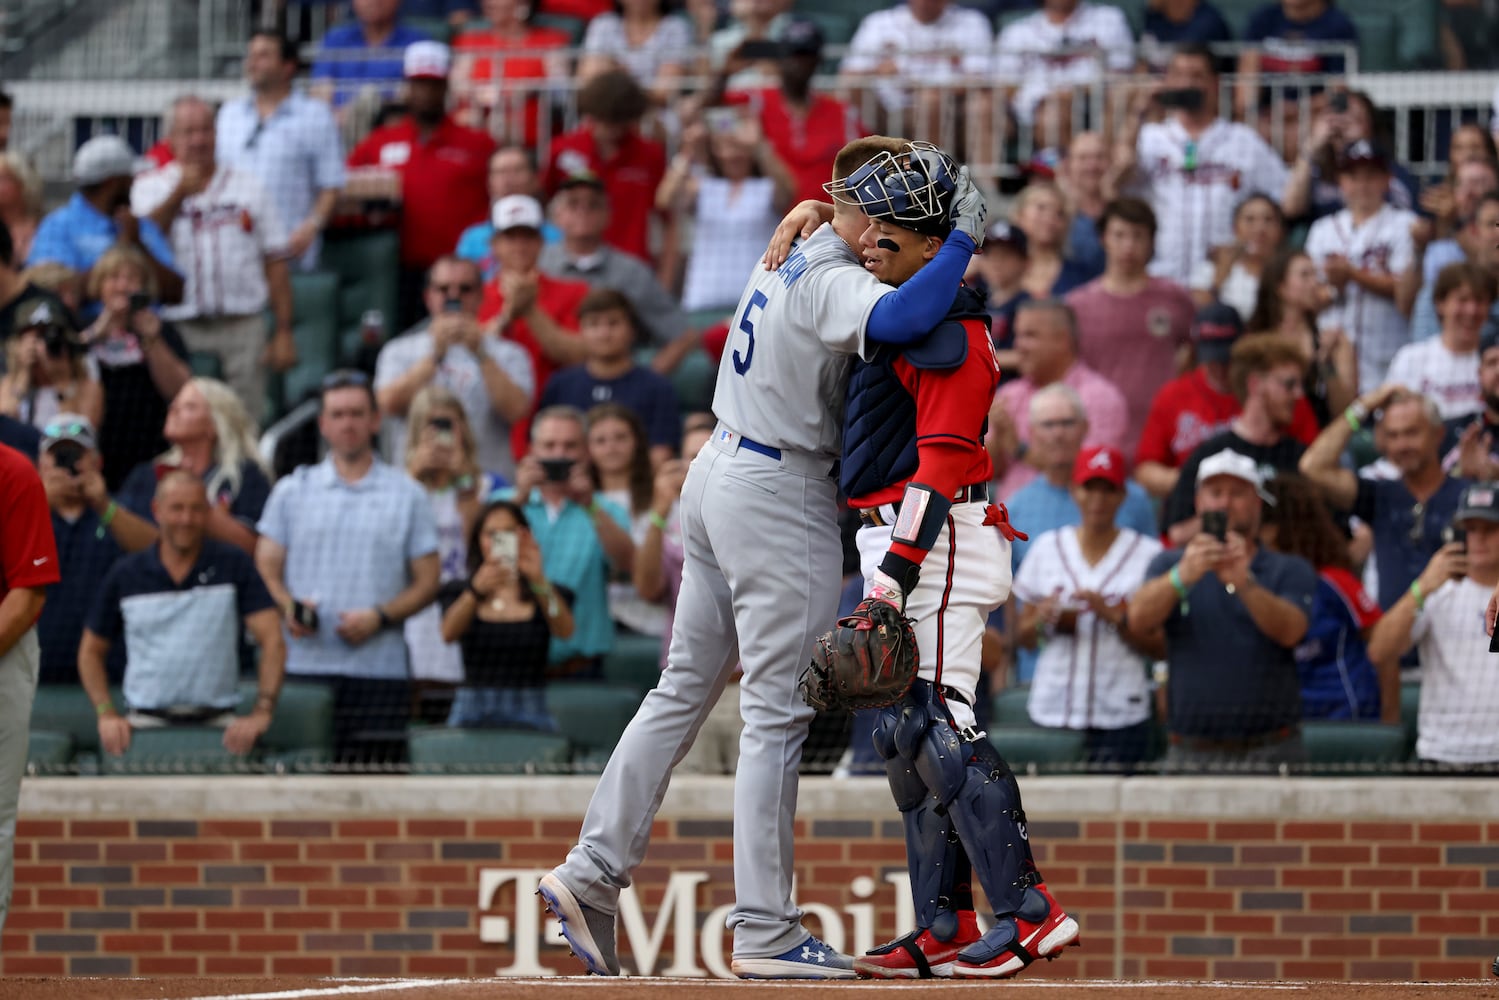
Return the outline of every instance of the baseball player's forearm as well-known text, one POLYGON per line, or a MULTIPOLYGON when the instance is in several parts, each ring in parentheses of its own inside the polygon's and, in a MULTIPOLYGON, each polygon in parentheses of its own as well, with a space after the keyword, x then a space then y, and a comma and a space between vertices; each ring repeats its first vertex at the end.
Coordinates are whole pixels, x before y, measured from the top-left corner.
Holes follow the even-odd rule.
POLYGON ((111 701, 105 661, 112 643, 85 627, 77 655, 77 666, 80 682, 86 693, 92 706, 98 707, 111 701))
POLYGON ((954 230, 931 261, 895 291, 880 298, 870 312, 865 329, 867 339, 877 343, 908 345, 921 340, 947 313, 975 249, 974 243, 964 232, 954 230))
POLYGON ((18 587, 10 591, 0 603, 0 656, 6 655, 35 623, 45 602, 46 587, 18 587))

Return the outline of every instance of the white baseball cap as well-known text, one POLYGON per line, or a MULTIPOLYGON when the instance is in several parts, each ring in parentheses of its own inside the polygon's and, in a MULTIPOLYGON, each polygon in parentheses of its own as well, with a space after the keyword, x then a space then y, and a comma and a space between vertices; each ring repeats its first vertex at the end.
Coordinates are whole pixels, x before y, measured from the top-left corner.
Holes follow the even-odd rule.
POLYGON ((540 232, 544 223, 544 214, 540 203, 533 197, 521 194, 507 195, 495 202, 492 208, 491 223, 496 234, 519 228, 525 228, 540 232))
POLYGON ((412 43, 405 48, 403 56, 403 74, 406 79, 426 79, 447 80, 451 64, 451 56, 449 47, 439 42, 425 40, 412 43))
POLYGON ((125 140, 116 135, 101 135, 90 139, 81 145, 75 153, 72 166, 73 182, 82 188, 116 177, 132 177, 150 165, 136 154, 125 140))
POLYGON ((1274 498, 1264 489, 1264 477, 1258 464, 1252 458, 1230 449, 1224 449, 1202 460, 1199 466, 1195 483, 1200 486, 1209 479, 1218 476, 1228 476, 1239 479, 1252 485, 1257 493, 1264 502, 1274 505, 1274 498))

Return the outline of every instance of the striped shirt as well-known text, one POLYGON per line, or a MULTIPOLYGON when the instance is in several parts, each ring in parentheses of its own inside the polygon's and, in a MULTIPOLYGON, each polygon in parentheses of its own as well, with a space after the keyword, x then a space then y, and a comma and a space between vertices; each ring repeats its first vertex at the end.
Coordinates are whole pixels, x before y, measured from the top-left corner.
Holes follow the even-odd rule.
POLYGON ((1482 621, 1492 589, 1466 578, 1445 584, 1426 598, 1424 611, 1416 617, 1410 633, 1421 661, 1421 693, 1416 753, 1420 759, 1459 764, 1499 762, 1499 684, 1494 684, 1494 664, 1482 621))
POLYGON ((410 562, 438 551, 435 519, 423 490, 413 479, 377 458, 363 478, 351 483, 338 476, 331 456, 319 464, 301 467, 275 484, 258 526, 258 533, 285 547, 284 583, 291 596, 316 605, 320 623, 316 637, 288 640, 288 674, 333 674, 380 679, 403 679, 408 671, 405 641, 400 629, 384 629, 359 646, 351 646, 336 635, 341 612, 368 609, 392 600, 411 583, 410 562))
POLYGON ((1389 367, 1385 381, 1401 385, 1433 401, 1437 406, 1444 421, 1478 413, 1484 409, 1483 394, 1479 379, 1479 355, 1476 349, 1454 354, 1439 338, 1406 345, 1398 350, 1389 367))

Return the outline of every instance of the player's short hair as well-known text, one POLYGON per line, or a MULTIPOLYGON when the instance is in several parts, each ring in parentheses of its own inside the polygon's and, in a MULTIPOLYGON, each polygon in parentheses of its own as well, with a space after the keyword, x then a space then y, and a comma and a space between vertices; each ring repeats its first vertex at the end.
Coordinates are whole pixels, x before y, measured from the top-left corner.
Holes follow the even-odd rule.
POLYGON ((1440 303, 1456 290, 1466 288, 1479 297, 1493 302, 1499 290, 1495 277, 1487 268, 1481 267, 1469 261, 1459 261, 1443 267, 1438 273, 1433 288, 1433 303, 1440 303))
POLYGON ((1111 219, 1116 219, 1127 224, 1146 228, 1152 240, 1156 237, 1158 226, 1156 213, 1148 203, 1138 198, 1126 196, 1113 199, 1107 203, 1096 224, 1097 231, 1101 238, 1111 219))
POLYGON ((1264 374, 1278 367, 1292 365, 1305 369, 1307 358, 1299 345, 1281 334, 1273 333, 1260 333, 1240 337, 1231 348, 1229 367, 1229 379, 1232 392, 1242 404, 1247 397, 1248 381, 1251 376, 1264 374))
POLYGON ((1062 382, 1053 382, 1037 390, 1032 396, 1028 404, 1028 414, 1034 427, 1036 420, 1035 415, 1041 405, 1054 398, 1059 398, 1065 401, 1071 408, 1076 417, 1086 423, 1087 419, 1086 409, 1078 392, 1070 386, 1062 382))
POLYGON ((1072 349, 1076 354, 1080 348, 1077 317, 1073 308, 1061 299, 1054 298, 1028 299, 1019 305, 1016 312, 1017 322, 1020 314, 1030 312, 1044 312, 1059 317, 1068 335, 1072 349))
POLYGON ((623 70, 610 70, 597 75, 578 90, 576 103, 579 114, 606 124, 624 125, 639 121, 649 109, 649 97, 630 72, 623 70))
POLYGON ((582 299, 577 309, 577 317, 580 324, 587 317, 615 311, 624 314, 632 329, 638 332, 640 325, 635 311, 629 299, 621 292, 615 289, 599 287, 592 290, 582 299))
POLYGON ((266 38, 271 40, 276 44, 279 55, 283 63, 300 63, 300 57, 298 43, 283 33, 269 28, 262 28, 251 32, 248 40, 253 41, 258 38, 266 38))
POLYGON ((478 262, 449 253, 443 255, 436 259, 426 273, 424 287, 432 287, 435 274, 439 267, 452 266, 457 266, 470 271, 476 285, 483 285, 483 272, 478 262))
POLYGON ((1209 46, 1200 42, 1187 42, 1176 46, 1172 52, 1171 59, 1186 58, 1200 60, 1206 65, 1212 75, 1216 77, 1220 74, 1218 58, 1209 46))
POLYGON ((835 156, 832 173, 832 180, 837 181, 843 180, 861 166, 883 153, 897 154, 907 148, 908 140, 901 138, 879 135, 874 135, 855 139, 844 145, 835 156))
POLYGON ((543 408, 533 416, 530 426, 530 433, 533 440, 537 429, 545 422, 549 420, 561 420, 574 423, 577 427, 580 436, 586 435, 587 420, 584 412, 575 406, 564 404, 558 404, 543 408))

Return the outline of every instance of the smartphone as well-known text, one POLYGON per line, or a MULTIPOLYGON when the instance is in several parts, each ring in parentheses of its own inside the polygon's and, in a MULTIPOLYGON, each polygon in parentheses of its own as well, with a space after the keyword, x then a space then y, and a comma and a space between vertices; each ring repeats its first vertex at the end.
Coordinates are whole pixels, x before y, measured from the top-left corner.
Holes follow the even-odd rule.
POLYGON ((557 483, 566 482, 570 476, 574 465, 574 460, 564 458, 560 459, 540 459, 546 481, 557 483))
POLYGON ((83 456, 84 452, 82 446, 72 441, 61 441, 50 450, 54 466, 72 475, 76 475, 78 463, 83 456))
POLYGON ((1221 542, 1226 540, 1227 526, 1227 511, 1206 511, 1201 516, 1202 530, 1211 535, 1221 542))
POLYGON ((732 133, 737 127, 739 122, 738 112, 729 108, 710 108, 704 113, 705 121, 710 132, 716 134, 732 133))
POLYGON ((311 631, 317 631, 319 626, 317 608, 294 599, 293 604, 292 618, 300 626, 311 631))
POLYGON ((497 530, 490 533, 490 551, 491 557, 512 567, 516 565, 518 557, 518 534, 512 530, 497 530))
POLYGON ((151 307, 151 298, 147 294, 140 292, 130 294, 128 304, 129 312, 134 313, 151 307))
POLYGON ((1443 529, 1441 538, 1444 545, 1454 543, 1462 545, 1464 554, 1467 550, 1466 541, 1466 530, 1459 525, 1455 524, 1451 524, 1443 529))
POLYGON ((1157 96, 1157 103, 1164 109, 1178 109, 1192 112, 1200 110, 1205 106, 1205 94, 1200 88, 1168 88, 1159 92, 1157 96))

